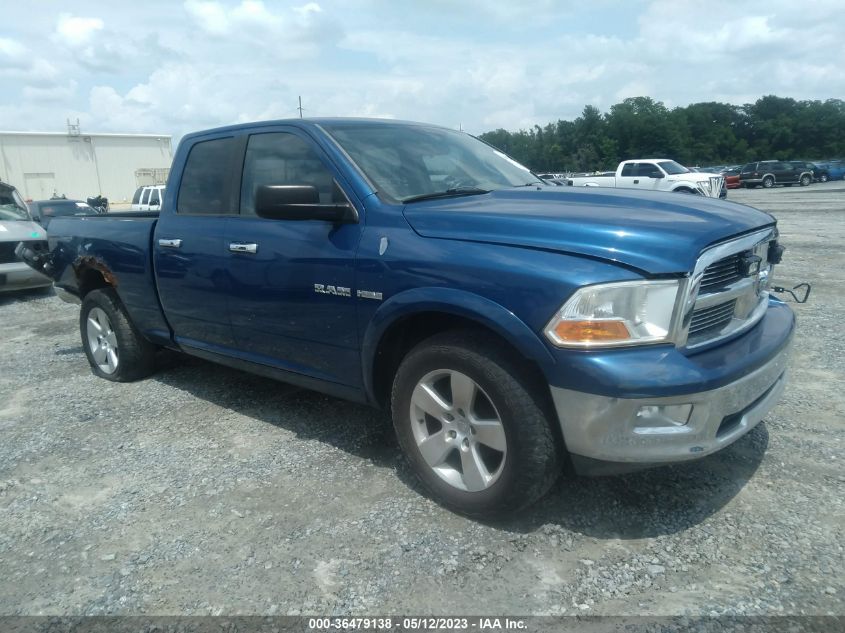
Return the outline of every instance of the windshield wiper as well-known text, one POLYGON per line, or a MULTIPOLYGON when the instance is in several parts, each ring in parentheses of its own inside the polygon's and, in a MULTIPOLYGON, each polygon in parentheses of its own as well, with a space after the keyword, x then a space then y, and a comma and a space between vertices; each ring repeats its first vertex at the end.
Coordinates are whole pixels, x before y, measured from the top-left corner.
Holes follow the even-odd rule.
POLYGON ((463 186, 448 189, 444 191, 428 193, 409 197, 401 200, 401 202, 406 203, 432 199, 453 197, 469 195, 477 195, 489 193, 491 191, 472 186, 463 186))

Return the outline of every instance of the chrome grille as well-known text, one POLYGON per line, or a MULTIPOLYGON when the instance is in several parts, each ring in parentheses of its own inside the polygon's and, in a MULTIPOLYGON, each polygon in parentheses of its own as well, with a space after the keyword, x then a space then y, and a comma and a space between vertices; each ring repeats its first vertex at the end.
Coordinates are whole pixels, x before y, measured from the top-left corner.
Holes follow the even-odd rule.
POLYGON ((706 268, 702 278, 699 292, 704 293, 709 292, 730 284, 740 279, 739 265, 741 257, 741 253, 736 253, 717 261, 706 268))
POLYGON ((691 349, 740 333, 756 324, 765 314, 768 303, 768 287, 771 277, 772 267, 768 262, 769 243, 777 236, 776 230, 772 228, 732 240, 704 251, 699 259, 692 277, 698 280, 698 289, 694 286, 687 305, 690 306, 686 315, 686 348, 691 349), (761 270, 756 274, 745 277, 742 273, 742 258, 747 255, 755 255, 761 258, 761 270))
POLYGON ((736 306, 736 301, 735 299, 707 308, 700 309, 694 311, 692 317, 689 328, 689 334, 691 337, 705 333, 711 330, 720 329, 732 321, 736 306))

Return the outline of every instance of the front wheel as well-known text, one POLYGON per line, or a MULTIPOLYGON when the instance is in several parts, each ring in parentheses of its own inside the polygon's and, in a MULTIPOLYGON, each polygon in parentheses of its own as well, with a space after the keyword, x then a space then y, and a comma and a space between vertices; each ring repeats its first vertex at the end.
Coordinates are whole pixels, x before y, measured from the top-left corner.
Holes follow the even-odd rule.
POLYGON ((811 183, 811 178, 810 176, 805 174, 801 177, 800 181, 800 185, 803 186, 809 186, 811 183))
POLYGON ((152 373, 155 359, 155 346, 140 335, 131 323, 116 293, 110 287, 90 292, 83 300, 80 316, 80 328, 83 347, 94 374, 109 381, 126 382, 141 379, 152 373))
POLYGON ((763 179, 762 184, 763 188, 772 188, 774 185, 774 178, 770 176, 768 176, 763 179))
POLYGON ((525 377, 527 373, 518 360, 494 337, 470 330, 436 335, 417 346, 403 360, 394 380, 391 403, 393 421, 399 442, 415 474, 435 499, 456 512, 477 517, 511 513, 532 503, 545 494, 562 472, 563 450, 555 435, 541 387, 525 377))

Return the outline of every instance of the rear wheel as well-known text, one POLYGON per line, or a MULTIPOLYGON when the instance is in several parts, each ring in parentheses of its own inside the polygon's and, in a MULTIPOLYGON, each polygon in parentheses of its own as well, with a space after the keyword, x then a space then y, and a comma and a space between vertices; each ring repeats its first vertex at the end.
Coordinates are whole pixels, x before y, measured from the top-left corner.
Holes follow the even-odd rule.
POLYGON ((153 372, 156 347, 141 336, 130 322, 127 315, 114 290, 107 288, 91 291, 83 300, 80 316, 80 328, 83 347, 94 374, 105 379, 118 382, 126 382, 146 377, 153 372))
POLYGON ((541 388, 527 379, 525 368, 493 337, 470 330, 436 335, 417 346, 403 360, 394 380, 391 402, 393 421, 399 442, 417 477, 437 500, 454 511, 472 516, 490 516, 513 512, 534 502, 547 492, 562 471, 563 451, 553 431, 541 388))
POLYGON ((810 176, 806 174, 805 174, 801 176, 800 183, 801 186, 808 186, 811 184, 811 180, 812 180, 810 176))
POLYGON ((767 176, 763 179, 762 184, 763 188, 771 188, 775 185, 774 178, 771 176, 767 176))
POLYGON ((827 182, 829 179, 829 178, 828 174, 824 173, 819 176, 819 181, 823 183, 827 182))

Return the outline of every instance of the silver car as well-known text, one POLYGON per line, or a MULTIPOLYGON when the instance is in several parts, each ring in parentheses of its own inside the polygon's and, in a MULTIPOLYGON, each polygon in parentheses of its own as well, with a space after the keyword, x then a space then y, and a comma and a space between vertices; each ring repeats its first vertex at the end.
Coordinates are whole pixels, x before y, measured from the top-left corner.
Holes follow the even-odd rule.
POLYGON ((18 259, 15 254, 15 249, 21 241, 46 241, 47 237, 46 231, 33 221, 25 203, 15 188, 8 184, 0 182, 0 292, 50 286, 52 280, 34 270, 18 259))

